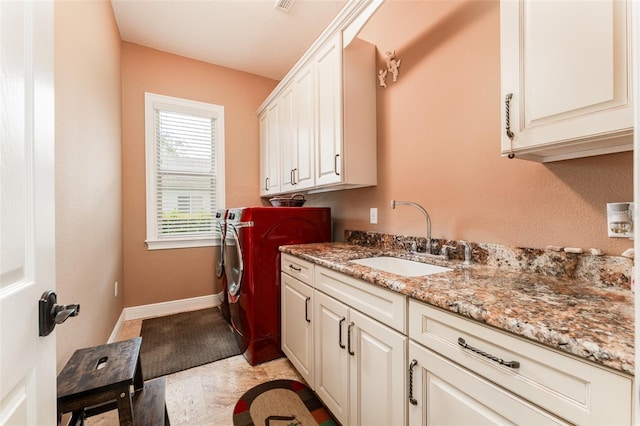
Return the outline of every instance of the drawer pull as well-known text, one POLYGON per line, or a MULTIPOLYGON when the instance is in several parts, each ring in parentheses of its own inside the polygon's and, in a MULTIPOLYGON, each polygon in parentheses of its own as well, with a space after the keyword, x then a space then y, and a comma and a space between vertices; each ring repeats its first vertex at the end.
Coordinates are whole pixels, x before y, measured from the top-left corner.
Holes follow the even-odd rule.
POLYGON ((305 300, 305 318, 306 322, 310 323, 311 321, 308 317, 308 309, 309 301, 312 299, 309 297, 308 296, 305 300))
POLYGON ((345 349, 346 347, 342 342, 342 326, 343 322, 347 319, 344 317, 339 321, 339 345, 341 349, 345 349))
POLYGON ((517 361, 506 361, 493 355, 487 353, 479 349, 473 347, 467 344, 463 338, 459 337, 458 340, 458 344, 464 348, 469 350, 482 356, 490 359, 500 364, 510 368, 516 369, 520 367, 520 363, 517 361))
POLYGON ((355 325, 354 322, 350 322, 348 326, 348 333, 347 340, 348 351, 349 355, 355 355, 355 351, 354 353, 351 349, 351 331, 353 326, 355 325))
POLYGON ((413 359, 409 367, 409 392, 408 397, 409 401, 412 405, 416 405, 418 404, 417 400, 413 397, 413 369, 417 364, 417 360, 413 359))
POLYGON ((515 134, 511 131, 510 120, 510 103, 513 96, 513 93, 508 93, 505 97, 505 120, 506 124, 505 128, 506 134, 510 140, 510 150, 508 156, 509 159, 512 159, 516 156, 513 152, 513 141, 515 134))
POLYGON ((289 268, 297 272, 301 272, 302 270, 302 268, 296 267, 291 264, 290 263, 289 268))

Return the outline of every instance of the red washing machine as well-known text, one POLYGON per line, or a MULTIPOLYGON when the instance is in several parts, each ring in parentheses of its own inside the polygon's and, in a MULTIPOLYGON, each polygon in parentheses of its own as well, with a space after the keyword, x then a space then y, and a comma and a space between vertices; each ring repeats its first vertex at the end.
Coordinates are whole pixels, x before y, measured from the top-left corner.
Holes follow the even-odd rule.
POLYGON ((280 334, 280 256, 279 247, 283 245, 331 241, 331 208, 281 207, 252 207, 228 210, 224 256, 228 300, 232 327, 245 357, 251 365, 262 363, 282 356, 280 334))

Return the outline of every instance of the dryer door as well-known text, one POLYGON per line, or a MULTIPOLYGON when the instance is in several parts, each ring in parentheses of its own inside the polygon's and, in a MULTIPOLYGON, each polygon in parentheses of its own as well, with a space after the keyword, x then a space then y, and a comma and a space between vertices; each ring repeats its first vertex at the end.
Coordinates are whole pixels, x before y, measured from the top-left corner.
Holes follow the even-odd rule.
POLYGON ((213 245, 214 253, 214 261, 215 273, 217 278, 222 278, 224 274, 224 254, 225 226, 224 222, 218 222, 217 220, 214 224, 214 247, 213 245))
POLYGON ((224 272, 226 273, 229 302, 233 303, 237 303, 240 293, 244 267, 243 262, 242 249, 239 242, 238 228, 231 224, 228 224, 225 242, 225 252, 224 256, 225 262, 224 272))

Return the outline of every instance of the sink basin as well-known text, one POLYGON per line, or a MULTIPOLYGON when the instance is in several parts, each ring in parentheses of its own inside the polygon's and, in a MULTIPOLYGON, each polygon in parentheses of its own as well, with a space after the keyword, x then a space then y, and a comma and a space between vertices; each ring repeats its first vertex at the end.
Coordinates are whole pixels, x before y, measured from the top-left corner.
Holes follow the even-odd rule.
POLYGON ((444 267, 399 258, 384 256, 379 257, 376 257, 352 260, 350 262, 399 275, 409 277, 422 276, 451 271, 453 269, 444 267))

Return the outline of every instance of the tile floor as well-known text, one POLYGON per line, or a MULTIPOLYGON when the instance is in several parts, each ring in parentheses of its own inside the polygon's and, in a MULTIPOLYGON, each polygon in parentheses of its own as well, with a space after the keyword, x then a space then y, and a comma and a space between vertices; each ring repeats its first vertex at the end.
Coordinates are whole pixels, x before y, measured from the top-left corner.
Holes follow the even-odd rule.
MULTIPOLYGON (((303 381, 287 359, 282 358, 252 367, 241 355, 179 372, 166 376, 166 403, 170 421, 172 426, 182 425, 187 426, 233 426, 232 415, 235 404, 245 391, 256 385, 266 381, 278 379, 291 379, 303 381)), ((103 414, 89 418, 84 423, 89 426, 115 426, 119 424, 116 409, 103 414)), ((118 341, 140 336, 142 320, 133 320, 124 322, 118 335, 118 341)))

